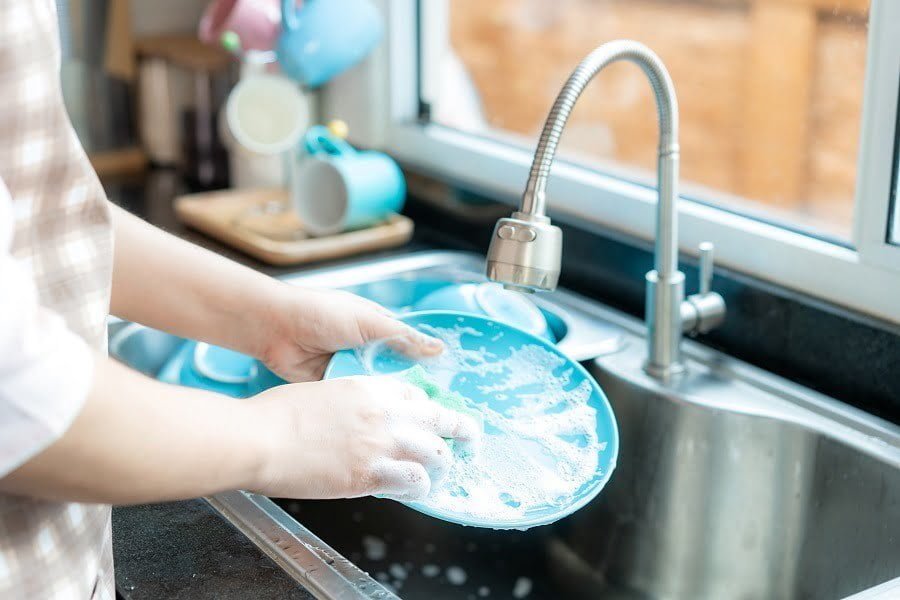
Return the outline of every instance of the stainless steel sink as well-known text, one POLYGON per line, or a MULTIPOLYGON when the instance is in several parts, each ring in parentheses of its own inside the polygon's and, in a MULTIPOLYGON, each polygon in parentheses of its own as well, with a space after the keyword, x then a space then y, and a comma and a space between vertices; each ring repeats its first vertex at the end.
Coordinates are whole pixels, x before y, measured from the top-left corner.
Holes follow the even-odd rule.
MULTIPOLYGON (((635 368, 645 351, 638 340, 622 353, 597 360, 592 371, 609 396, 619 423, 622 447, 615 479, 592 508, 571 518, 580 535, 567 540, 570 550, 611 580, 657 598, 841 598, 900 576, 900 443, 897 428, 835 402, 695 347, 689 374, 676 385, 664 386, 635 368)), ((900 587, 894 587, 894 597, 900 597, 900 587)))
MULTIPOLYGON (((759 599, 782 598, 900 598, 900 428, 688 341, 685 345, 689 373, 674 384, 661 384, 641 371, 646 349, 643 324, 565 291, 537 297, 564 337, 559 345, 586 363, 609 396, 619 422, 621 446, 618 468, 608 487, 592 504, 557 524, 522 532, 475 530, 437 521, 392 502, 370 498, 341 501, 272 500, 240 491, 208 499, 225 516, 306 587, 320 598, 433 598, 544 598, 759 599)), ((350 289, 401 309, 421 282, 481 280, 481 257, 439 251, 292 276, 291 283, 350 289), (410 281, 410 286, 381 285, 388 281, 410 281)), ((151 375, 179 343, 176 337, 126 324, 112 326, 111 352, 151 375)))

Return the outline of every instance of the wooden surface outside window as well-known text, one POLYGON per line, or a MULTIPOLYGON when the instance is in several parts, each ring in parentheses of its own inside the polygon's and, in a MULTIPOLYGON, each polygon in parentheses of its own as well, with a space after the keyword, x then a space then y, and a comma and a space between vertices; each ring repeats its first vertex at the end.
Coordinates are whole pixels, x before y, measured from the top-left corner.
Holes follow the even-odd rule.
MULTIPOLYGON (((442 95, 435 119, 446 124, 489 134, 514 134, 534 141, 557 91, 573 67, 591 49, 602 42, 625 37, 642 41, 660 54, 673 76, 681 107, 682 172, 687 193, 848 238, 851 229, 866 50, 868 0, 544 0, 453 0, 450 4, 450 47, 471 84, 484 121, 454 112, 454 95, 442 95)), ((652 95, 636 66, 616 64, 598 77, 578 104, 562 142, 563 153, 601 167, 622 168, 636 177, 649 175, 655 166, 656 125, 652 95)))

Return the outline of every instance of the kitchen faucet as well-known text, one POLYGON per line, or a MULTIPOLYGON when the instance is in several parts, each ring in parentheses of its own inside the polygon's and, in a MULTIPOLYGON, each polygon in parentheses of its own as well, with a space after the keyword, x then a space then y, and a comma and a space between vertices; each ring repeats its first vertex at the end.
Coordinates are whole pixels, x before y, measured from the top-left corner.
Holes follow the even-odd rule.
POLYGON ((654 269, 645 274, 647 288, 645 314, 649 343, 648 358, 643 368, 652 376, 663 379, 685 370, 679 351, 682 333, 705 333, 722 323, 725 315, 725 299, 710 290, 713 272, 713 245, 709 242, 700 243, 700 292, 684 300, 684 274, 678 270, 677 208, 679 151, 678 138, 678 106, 671 78, 659 57, 643 44, 628 40, 619 40, 602 45, 590 53, 575 69, 556 98, 541 133, 520 207, 511 217, 498 219, 487 255, 486 270, 488 278, 518 291, 553 291, 557 285, 561 267, 562 233, 547 217, 546 186, 557 147, 570 114, 583 90, 598 72, 611 63, 624 59, 637 64, 649 79, 656 99, 659 123, 657 225, 656 229, 654 269))

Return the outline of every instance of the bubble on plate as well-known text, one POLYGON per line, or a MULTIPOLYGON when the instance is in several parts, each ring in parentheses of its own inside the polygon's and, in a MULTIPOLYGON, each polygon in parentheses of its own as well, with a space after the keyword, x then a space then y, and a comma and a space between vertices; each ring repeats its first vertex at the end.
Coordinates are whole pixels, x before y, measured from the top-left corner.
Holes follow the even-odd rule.
POLYGON ((483 416, 485 436, 476 453, 457 456, 446 476, 434 485, 430 494, 421 504, 430 508, 497 521, 514 521, 529 513, 551 506, 565 506, 597 473, 600 453, 607 443, 596 436, 596 411, 587 403, 592 394, 592 383, 576 375, 564 358, 535 343, 505 348, 494 343, 485 349, 482 342, 486 335, 492 340, 504 334, 492 331, 486 333, 458 324, 447 328, 418 325, 420 330, 441 340, 446 348, 440 356, 414 360, 393 349, 389 341, 376 342, 357 351, 357 357, 368 374, 392 374, 401 378, 406 370, 417 364, 421 365, 436 384, 460 394, 483 416))

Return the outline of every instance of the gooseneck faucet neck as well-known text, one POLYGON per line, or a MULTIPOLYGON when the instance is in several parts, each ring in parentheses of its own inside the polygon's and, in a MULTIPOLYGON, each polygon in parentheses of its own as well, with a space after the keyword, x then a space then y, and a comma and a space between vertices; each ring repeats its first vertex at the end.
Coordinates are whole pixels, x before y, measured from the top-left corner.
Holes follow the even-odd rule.
POLYGON ((619 61, 629 61, 638 65, 650 80, 656 103, 659 125, 657 226, 655 267, 660 279, 666 279, 677 271, 677 214, 675 205, 678 193, 678 168, 679 156, 678 133, 678 107, 673 82, 659 57, 643 44, 628 40, 619 40, 604 44, 585 57, 572 73, 555 100, 540 136, 519 211, 522 215, 537 218, 547 216, 546 187, 559 142, 573 108, 588 83, 609 64, 619 61))
POLYGON ((519 210, 510 217, 498 220, 486 259, 486 273, 489 279, 502 283, 509 288, 524 291, 554 290, 557 285, 561 268, 562 231, 551 223, 547 215, 547 183, 559 142, 575 104, 590 81, 606 66, 616 61, 629 61, 638 65, 649 79, 657 105, 659 132, 658 161, 658 200, 656 209, 655 268, 646 274, 646 319, 648 338, 648 356, 644 368, 651 375, 663 379, 684 370, 680 349, 682 332, 705 333, 722 322, 725 312, 724 300, 708 288, 712 278, 712 243, 701 244, 701 292, 684 300, 684 273, 678 270, 677 210, 679 157, 678 132, 678 105, 672 81, 662 61, 646 46, 634 41, 621 40, 604 44, 589 54, 573 71, 554 102, 540 136, 519 210))
POLYGON ((725 314, 725 303, 720 295, 711 291, 713 245, 707 242, 700 245, 700 293, 684 298, 684 274, 678 270, 677 210, 679 157, 678 134, 678 108, 673 84, 661 60, 648 48, 637 42, 622 40, 604 44, 589 54, 574 70, 554 102, 540 137, 519 211, 497 221, 486 259, 486 273, 489 279, 499 282, 509 288, 524 291, 551 291, 557 287, 561 267, 562 231, 551 223, 547 215, 546 187, 558 144, 569 117, 579 97, 592 78, 606 66, 621 59, 638 65, 649 79, 657 104, 659 129, 658 168, 658 200, 656 210, 655 269, 646 274, 646 319, 648 338, 648 356, 644 368, 652 376, 664 379, 684 370, 680 352, 682 333, 705 333, 721 323, 725 314))

